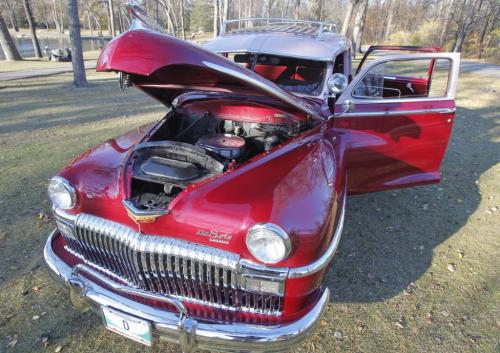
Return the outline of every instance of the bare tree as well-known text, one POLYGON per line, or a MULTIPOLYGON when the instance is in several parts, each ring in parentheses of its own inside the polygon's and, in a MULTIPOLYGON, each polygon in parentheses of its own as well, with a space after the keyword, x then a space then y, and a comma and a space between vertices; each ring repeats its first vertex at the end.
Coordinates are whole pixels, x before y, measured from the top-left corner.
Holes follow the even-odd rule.
POLYGON ((461 52, 464 43, 473 25, 477 22, 483 18, 480 15, 481 8, 485 0, 476 0, 469 2, 469 0, 463 0, 460 9, 460 14, 459 18, 457 22, 457 26, 458 26, 455 38, 453 49, 454 52, 461 52))
POLYGON ((155 2, 163 7, 166 15, 168 32, 172 35, 176 36, 177 30, 176 23, 174 17, 174 12, 171 0, 155 0, 155 2))
POLYGON ((53 21, 57 31, 60 33, 63 33, 63 29, 61 27, 61 23, 60 25, 58 14, 56 0, 52 0, 51 2, 51 6, 53 21))
POLYGON ((396 0, 389 0, 388 3, 387 20, 385 29, 383 39, 386 40, 388 39, 392 29, 392 24, 395 10, 397 5, 396 0))
POLYGON ((448 33, 451 21, 452 21, 453 15, 454 4, 455 0, 443 0, 442 10, 440 14, 441 17, 440 20, 442 24, 442 27, 439 39, 439 46, 442 46, 446 37, 447 33, 448 33))
POLYGON ((36 58, 42 58, 42 54, 39 43, 36 33, 36 29, 34 20, 31 7, 29 0, 23 0, 23 3, 31 35, 34 50, 36 58))
POLYGON ((116 35, 114 17, 114 7, 113 0, 108 0, 109 25, 110 31, 111 36, 115 37, 116 35))
POLYGON ((346 36, 348 31, 354 8, 356 7, 359 1, 360 0, 348 0, 347 8, 346 11, 342 26, 341 33, 342 35, 346 36))
POLYGON ((356 53, 360 52, 361 48, 361 41, 364 23, 366 15, 366 11, 368 6, 368 0, 362 0, 357 7, 356 15, 354 24, 352 36, 352 53, 355 58, 356 53))
MULTIPOLYGON (((10 20, 12 28, 15 32, 19 32, 19 29, 16 17, 15 10, 15 1, 13 4, 12 0, 5 0, 4 4, 5 8, 5 9, 9 15, 10 20)), ((0 7, 1 9, 1 5, 0 7)))
MULTIPOLYGON (((181 31, 182 39, 184 40, 186 39, 185 30, 184 18, 185 16, 184 12, 185 8, 184 10, 185 3, 184 5, 184 0, 180 0, 180 7, 181 15, 180 13, 181 31)), ((227 3, 227 0, 226 1, 227 3)))
POLYGON ((222 18, 222 22, 227 21, 229 12, 229 0, 223 0, 223 7, 222 18))
POLYGON ((322 20, 323 12, 324 0, 312 0, 310 3, 310 12, 313 19, 316 20, 320 21, 322 20))
POLYGON ((0 45, 5 55, 7 61, 16 61, 21 60, 21 57, 10 34, 0 11, 0 45))
MULTIPOLYGON (((487 31, 491 32, 495 29, 500 16, 500 14, 498 10, 500 10, 500 4, 496 9, 498 11, 491 11, 484 24, 483 23, 483 28, 480 35, 478 51, 477 56, 480 60, 482 58, 484 53, 484 49, 487 44, 488 40, 486 40, 486 34, 489 32, 487 31)), ((492 7, 492 10, 495 10, 495 8, 496 7, 492 7)))
POLYGON ((292 0, 293 2, 294 17, 295 19, 299 19, 300 18, 300 14, 301 0, 292 0))
POLYGON ((219 4, 218 0, 213 0, 213 7, 214 11, 213 16, 213 35, 215 39, 218 36, 219 32, 219 4))
POLYGON ((84 63, 83 58, 82 43, 80 29, 80 24, 78 12, 78 7, 77 0, 68 0, 68 9, 69 29, 72 52, 73 80, 74 87, 88 87, 86 76, 84 63))

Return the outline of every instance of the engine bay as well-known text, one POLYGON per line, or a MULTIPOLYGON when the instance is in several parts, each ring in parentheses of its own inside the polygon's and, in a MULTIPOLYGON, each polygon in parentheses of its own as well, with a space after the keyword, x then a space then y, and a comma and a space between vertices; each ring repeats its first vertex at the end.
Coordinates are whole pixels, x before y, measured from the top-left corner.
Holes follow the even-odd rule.
POLYGON ((261 119, 238 116, 222 116, 207 110, 201 114, 197 111, 173 110, 163 121, 161 125, 150 137, 147 141, 139 144, 134 148, 130 200, 138 210, 149 211, 164 210, 172 200, 190 184, 196 183, 233 169, 260 154, 270 150, 310 128, 311 123, 307 121, 299 121, 281 116, 277 119, 261 119))

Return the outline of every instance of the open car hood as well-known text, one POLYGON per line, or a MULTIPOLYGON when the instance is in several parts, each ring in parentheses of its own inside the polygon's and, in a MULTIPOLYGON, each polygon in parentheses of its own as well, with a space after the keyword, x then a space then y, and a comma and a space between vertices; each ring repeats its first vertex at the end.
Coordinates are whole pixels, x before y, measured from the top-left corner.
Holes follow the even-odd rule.
POLYGON ((232 94, 250 96, 260 96, 271 100, 276 104, 288 107, 314 117, 321 119, 322 115, 319 107, 310 104, 306 100, 288 93, 272 82, 245 68, 223 57, 213 53, 193 44, 153 31, 140 29, 126 32, 108 43, 101 53, 96 66, 96 71, 113 71, 128 74, 131 82, 169 107, 176 97, 186 92, 193 91, 225 92, 232 94))

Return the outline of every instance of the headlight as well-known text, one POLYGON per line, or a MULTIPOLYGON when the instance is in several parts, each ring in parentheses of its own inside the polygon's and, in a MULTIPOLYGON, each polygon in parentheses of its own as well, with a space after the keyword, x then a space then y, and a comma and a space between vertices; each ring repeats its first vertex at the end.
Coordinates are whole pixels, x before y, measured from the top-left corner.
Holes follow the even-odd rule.
POLYGON ((282 261, 289 255, 291 248, 291 243, 288 234, 278 226, 270 223, 258 223, 251 227, 247 233, 246 242, 248 249, 255 258, 265 263, 276 263, 282 261))
POLYGON ((48 194, 53 204, 53 208, 65 210, 70 209, 74 207, 76 203, 76 192, 74 188, 70 185, 68 181, 63 178, 59 177, 53 177, 48 186, 48 194))

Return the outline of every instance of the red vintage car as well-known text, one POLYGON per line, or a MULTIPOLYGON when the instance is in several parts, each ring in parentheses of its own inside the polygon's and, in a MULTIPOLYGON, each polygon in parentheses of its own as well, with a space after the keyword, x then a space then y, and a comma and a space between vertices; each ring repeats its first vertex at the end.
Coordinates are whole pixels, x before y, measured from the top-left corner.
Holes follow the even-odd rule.
POLYGON ((134 86, 166 105, 166 116, 158 122, 107 141, 75 158, 51 180, 49 187, 57 227, 49 236, 43 255, 52 275, 69 288, 71 299, 77 308, 97 311, 108 329, 150 346, 160 339, 179 344, 185 353, 200 348, 226 352, 277 352, 291 349, 313 331, 329 303, 329 290, 321 283, 341 237, 347 195, 440 182, 439 168, 451 134, 454 117, 459 54, 439 52, 437 48, 399 47, 372 47, 368 54, 376 54, 374 60, 364 60, 361 69, 352 78, 350 47, 345 37, 332 32, 326 24, 315 22, 266 19, 265 26, 257 20, 232 21, 218 38, 202 47, 138 26, 116 38, 103 49, 96 70, 119 72, 121 87, 134 86))

